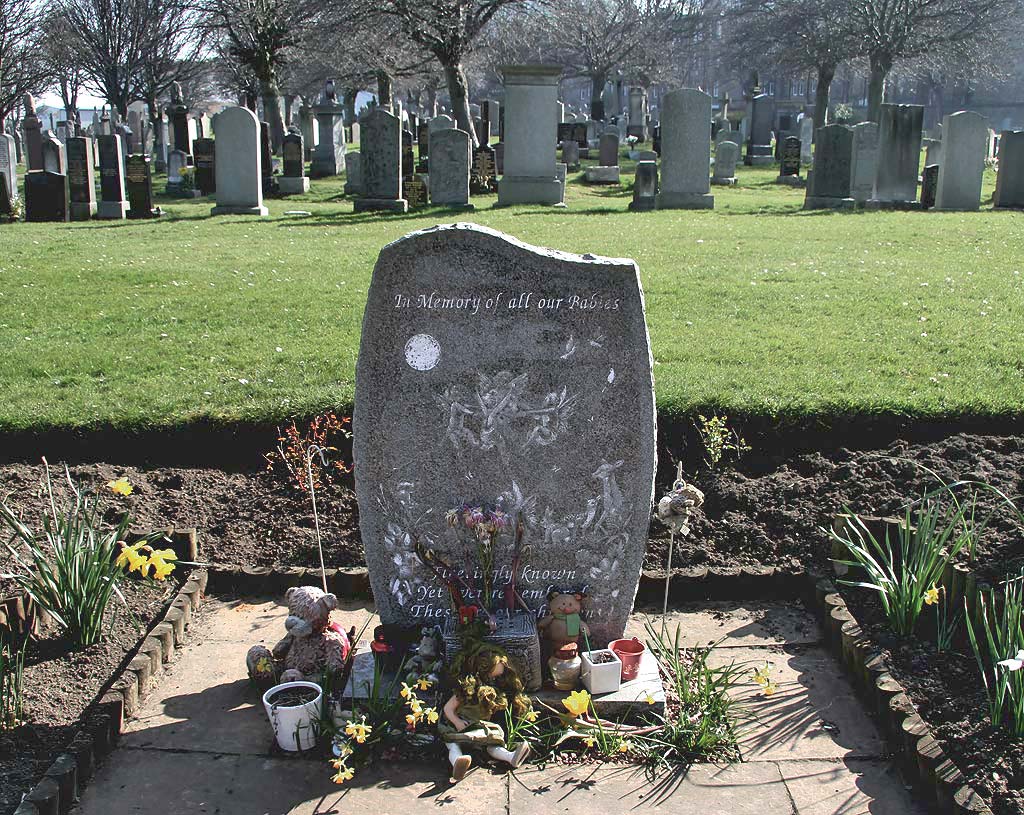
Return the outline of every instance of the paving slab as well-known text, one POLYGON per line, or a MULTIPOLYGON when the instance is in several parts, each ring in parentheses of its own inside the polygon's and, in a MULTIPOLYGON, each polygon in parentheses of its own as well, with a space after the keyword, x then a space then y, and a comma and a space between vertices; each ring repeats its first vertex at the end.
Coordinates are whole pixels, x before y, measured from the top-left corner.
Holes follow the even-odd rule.
POLYGON ((849 759, 844 761, 798 760, 777 763, 786 786, 800 815, 926 815, 928 810, 918 804, 909 793, 894 765, 889 761, 849 759))
POLYGON ((760 603, 740 604, 732 602, 707 602, 676 606, 663 616, 660 608, 641 608, 635 611, 627 624, 625 636, 646 639, 645 623, 649 622, 659 631, 663 622, 669 635, 674 637, 676 626, 680 628, 680 644, 685 647, 704 646, 721 641, 719 647, 810 644, 821 642, 820 632, 814 618, 798 603, 760 603))
POLYGON ((745 760, 813 758, 880 757, 886 753, 882 737, 831 654, 818 646, 777 647, 765 648, 736 648, 712 653, 709 662, 714 665, 734 664, 742 667, 748 679, 736 688, 733 696, 740 701, 751 718, 741 742, 741 753, 745 760), (776 691, 768 697, 753 679, 753 670, 768 662, 776 691))
POLYGON ((683 813, 692 812, 701 815, 784 815, 795 812, 778 767, 772 761, 747 764, 713 765, 694 765, 684 772, 660 775, 652 781, 641 768, 626 766, 591 765, 520 770, 510 778, 510 812, 515 814, 552 815, 559 813, 618 813, 636 811, 683 813))

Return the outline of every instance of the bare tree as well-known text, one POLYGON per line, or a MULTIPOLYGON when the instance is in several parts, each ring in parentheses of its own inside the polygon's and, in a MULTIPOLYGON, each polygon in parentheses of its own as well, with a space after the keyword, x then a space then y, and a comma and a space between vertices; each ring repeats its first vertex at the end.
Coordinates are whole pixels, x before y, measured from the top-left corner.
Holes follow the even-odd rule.
POLYGON ((50 86, 55 88, 61 97, 68 121, 73 122, 77 129, 81 124, 78 108, 78 98, 85 83, 86 76, 74 33, 66 17, 58 12, 52 11, 45 16, 37 43, 50 86))
POLYGON ((917 59, 928 54, 948 49, 963 48, 999 34, 1001 26, 1022 14, 1021 0, 849 0, 849 12, 857 37, 863 40, 870 67, 868 118, 877 122, 885 93, 887 79, 897 62, 917 59))
POLYGON ((737 66, 750 66, 751 54, 757 54, 761 66, 799 71, 814 71, 817 76, 814 116, 815 130, 827 122, 831 85, 839 65, 862 54, 862 40, 853 29, 849 15, 849 0, 741 0, 728 16, 730 49, 737 66))
POLYGON ((0 133, 4 133, 4 120, 20 104, 25 93, 34 93, 44 85, 45 67, 34 44, 41 30, 41 20, 35 4, 30 0, 0 0, 0 133))

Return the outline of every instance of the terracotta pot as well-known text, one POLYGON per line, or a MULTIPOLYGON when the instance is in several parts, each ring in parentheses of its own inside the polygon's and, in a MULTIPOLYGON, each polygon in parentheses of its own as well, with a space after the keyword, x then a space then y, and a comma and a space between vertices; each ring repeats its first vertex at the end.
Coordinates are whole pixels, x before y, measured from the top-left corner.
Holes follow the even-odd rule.
POLYGON ((618 639, 609 643, 609 649, 618 656, 622 664, 621 677, 623 682, 631 681, 636 678, 643 654, 646 650, 646 646, 635 637, 631 639, 618 639))

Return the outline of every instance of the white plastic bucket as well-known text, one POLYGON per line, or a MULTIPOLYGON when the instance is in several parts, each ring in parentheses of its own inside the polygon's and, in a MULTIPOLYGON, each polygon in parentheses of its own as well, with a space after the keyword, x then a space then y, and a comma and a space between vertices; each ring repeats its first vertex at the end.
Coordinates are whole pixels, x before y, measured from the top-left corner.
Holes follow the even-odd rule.
POLYGON ((264 692, 263 703, 278 744, 285 751, 298 751, 307 750, 315 746, 319 733, 319 723, 323 693, 321 687, 314 682, 294 681, 277 685, 264 692), (273 706, 272 699, 282 692, 299 688, 315 690, 317 694, 315 699, 297 706, 273 706))

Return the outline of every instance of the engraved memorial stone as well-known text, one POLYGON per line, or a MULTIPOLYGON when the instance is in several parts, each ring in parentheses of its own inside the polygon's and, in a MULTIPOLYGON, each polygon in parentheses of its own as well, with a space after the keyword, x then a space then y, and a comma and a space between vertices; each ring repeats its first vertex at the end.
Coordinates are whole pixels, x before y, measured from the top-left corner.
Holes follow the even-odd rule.
POLYGON ((710 130, 712 99, 708 94, 696 89, 682 88, 665 94, 662 101, 664 115, 662 122, 664 132, 662 154, 660 188, 657 205, 659 209, 709 209, 714 207, 714 196, 710 194, 710 130))
POLYGON ((993 200, 994 207, 1020 209, 1024 208, 1024 130, 1005 130, 1000 134, 998 147, 999 167, 995 194, 993 200))
POLYGON ((410 209, 416 209, 424 207, 428 204, 428 186, 422 175, 414 174, 405 180, 403 186, 403 190, 410 209))
POLYGON ((211 138, 200 138, 193 143, 194 157, 194 175, 196 188, 204 195, 213 195, 216 191, 215 168, 215 141, 211 138))
POLYGON ((354 207, 356 212, 377 210, 407 212, 407 202, 402 196, 402 138, 399 118, 380 108, 375 108, 366 115, 363 122, 360 164, 363 188, 362 197, 356 200, 354 207))
POLYGON ((445 129, 435 132, 432 138, 431 170, 429 178, 431 204, 455 208, 473 208, 469 202, 470 190, 471 140, 468 133, 455 129, 445 129))
POLYGON ((878 124, 873 122, 865 122, 854 126, 853 154, 851 169, 851 195, 858 204, 864 204, 873 197, 874 183, 877 170, 878 136, 878 124))
POLYGON ((100 177, 101 199, 98 203, 96 217, 100 219, 125 219, 128 205, 125 192, 123 155, 119 135, 102 135, 98 139, 100 162, 100 177))
POLYGON ((93 147, 90 139, 86 137, 69 137, 66 146, 67 153, 70 213, 70 218, 75 221, 90 220, 97 212, 93 159, 93 147))
POLYGON ((879 143, 874 195, 871 203, 881 205, 907 205, 916 201, 920 161, 923 115, 924 109, 922 105, 894 104, 881 104, 879 130, 879 143))
POLYGON ((801 158, 801 140, 794 136, 788 136, 783 140, 780 158, 780 172, 777 182, 796 185, 802 183, 800 176, 801 158))
POLYGON ((925 166, 922 172, 921 193, 921 205, 923 209, 929 209, 935 206, 938 181, 940 169, 940 165, 935 164, 925 166))
POLYGON ((159 210, 154 209, 151 166, 151 160, 148 155, 136 154, 127 159, 125 180, 129 204, 128 219, 145 219, 155 217, 160 214, 159 210))
MULTIPOLYGON (((458 563, 466 557, 445 519, 446 511, 466 501, 498 505, 512 518, 521 518, 530 555, 516 572, 516 587, 531 610, 543 614, 548 592, 555 587, 576 587, 589 593, 586 618, 597 647, 622 634, 635 595, 647 539, 655 463, 655 433, 651 356, 637 267, 633 261, 574 255, 530 247, 499 233, 469 223, 431 228, 392 243, 381 252, 370 283, 357 367, 354 424, 354 462, 361 531, 374 595, 384 623, 441 623, 448 615, 447 590, 415 555, 413 539, 458 563)), ((492 601, 510 583, 508 553, 501 552, 492 601)), ((480 591, 479 575, 467 574, 480 591)))
POLYGON ((631 211, 651 211, 656 210, 658 189, 658 171, 657 162, 652 160, 642 160, 637 162, 634 180, 633 199, 628 206, 631 211))
POLYGON ((971 211, 979 209, 984 169, 987 137, 987 120, 979 114, 967 110, 944 116, 943 123, 944 142, 943 157, 938 175, 935 205, 937 209, 971 211))
POLYGON ((282 145, 282 158, 283 174, 278 180, 279 191, 285 195, 305 193, 309 191, 309 178, 305 176, 303 137, 297 133, 289 133, 284 137, 282 145))
POLYGON ((501 67, 506 97, 502 109, 504 116, 504 172, 498 185, 498 205, 530 203, 559 205, 563 202, 564 188, 556 176, 555 167, 556 125, 554 107, 557 100, 559 81, 562 71, 560 67, 530 65, 501 67))
POLYGON ((26 172, 24 179, 25 195, 25 220, 31 222, 65 222, 69 220, 69 195, 68 180, 65 174, 54 173, 44 170, 26 172))
POLYGON ((345 160, 346 168, 345 172, 346 176, 344 191, 345 195, 363 195, 363 189, 361 171, 361 151, 350 151, 346 153, 345 160))
POLYGON ((215 138, 216 205, 211 210, 212 215, 229 214, 247 214, 265 216, 269 213, 262 200, 259 122, 252 111, 243 107, 230 107, 218 114, 214 122, 215 138))
POLYGON ((848 126, 835 124, 820 128, 817 132, 812 181, 807 191, 804 205, 805 209, 851 208, 855 205, 851 193, 852 158, 854 130, 848 126))
POLYGON ((751 101, 750 128, 747 145, 745 164, 749 166, 761 166, 770 164, 774 161, 771 145, 771 137, 774 118, 774 104, 772 98, 764 93, 754 97, 751 101))
POLYGON ((12 135, 0 133, 0 184, 4 187, 0 192, 0 214, 8 215, 11 209, 12 201, 18 198, 17 153, 16 143, 12 135))
POLYGON ((711 183, 717 186, 734 186, 737 182, 735 175, 736 169, 740 156, 740 148, 739 143, 726 140, 721 142, 717 145, 715 163, 711 183))

